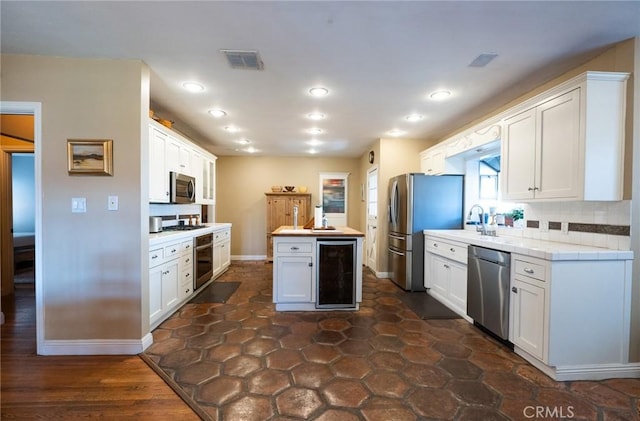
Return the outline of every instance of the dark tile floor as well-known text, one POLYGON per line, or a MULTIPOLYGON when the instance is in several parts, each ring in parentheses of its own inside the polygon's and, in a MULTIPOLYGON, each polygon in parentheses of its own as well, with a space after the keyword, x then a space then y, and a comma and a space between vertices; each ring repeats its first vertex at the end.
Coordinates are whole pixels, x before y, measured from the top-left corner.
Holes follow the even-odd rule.
POLYGON ((394 421, 443 419, 476 420, 578 419, 583 420, 638 420, 640 411, 640 379, 614 379, 597 382, 555 382, 510 351, 462 319, 422 321, 398 298, 405 293, 388 280, 376 278, 365 269, 362 306, 358 312, 275 312, 271 299, 271 263, 255 262, 237 262, 216 282, 241 281, 241 286, 226 304, 187 304, 153 332, 154 343, 145 354, 155 362, 214 420, 310 420, 333 421, 366 420, 394 421))

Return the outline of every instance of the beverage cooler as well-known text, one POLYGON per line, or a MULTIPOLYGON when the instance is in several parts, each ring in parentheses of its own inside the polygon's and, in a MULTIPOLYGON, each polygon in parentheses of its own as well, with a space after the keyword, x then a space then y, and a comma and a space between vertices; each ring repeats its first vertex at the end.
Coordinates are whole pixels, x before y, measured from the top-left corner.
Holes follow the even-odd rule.
POLYGON ((316 308, 341 308, 345 309, 356 308, 356 285, 357 239, 341 240, 318 240, 317 245, 317 263, 316 268, 317 292, 316 308))

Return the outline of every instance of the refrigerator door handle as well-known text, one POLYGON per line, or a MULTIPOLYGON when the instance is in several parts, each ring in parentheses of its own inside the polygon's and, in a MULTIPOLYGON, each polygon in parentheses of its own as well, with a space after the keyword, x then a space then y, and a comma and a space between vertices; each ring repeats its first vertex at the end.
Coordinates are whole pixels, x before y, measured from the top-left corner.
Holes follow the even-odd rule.
POLYGON ((396 240, 405 241, 405 238, 403 237, 390 234, 389 237, 394 239, 396 240))
POLYGON ((392 186, 391 190, 390 205, 389 213, 390 223, 395 226, 397 223, 397 212, 398 202, 397 204, 398 196, 398 184, 397 180, 394 180, 392 186))
POLYGON ((400 256, 404 256, 405 254, 391 249, 389 248, 388 250, 389 252, 400 256))

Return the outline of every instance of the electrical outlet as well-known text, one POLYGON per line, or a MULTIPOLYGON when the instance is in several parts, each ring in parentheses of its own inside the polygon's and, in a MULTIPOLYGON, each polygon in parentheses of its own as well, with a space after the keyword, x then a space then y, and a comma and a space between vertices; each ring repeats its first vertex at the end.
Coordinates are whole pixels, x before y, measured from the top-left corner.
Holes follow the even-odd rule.
POLYGON ((539 224, 539 228, 541 232, 548 232, 549 229, 548 222, 547 220, 540 220, 539 224))
POLYGON ((114 211, 118 210, 118 196, 108 196, 108 210, 110 211, 114 211))

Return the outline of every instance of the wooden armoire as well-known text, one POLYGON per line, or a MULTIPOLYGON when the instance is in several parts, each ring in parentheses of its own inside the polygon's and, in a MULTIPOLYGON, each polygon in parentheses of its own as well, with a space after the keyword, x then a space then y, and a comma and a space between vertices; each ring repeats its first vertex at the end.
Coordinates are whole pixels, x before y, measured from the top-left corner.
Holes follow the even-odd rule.
POLYGON ((279 192, 273 193, 267 192, 266 194, 267 212, 266 231, 267 249, 267 261, 273 261, 272 237, 271 233, 281 226, 285 225, 288 226, 293 226, 293 212, 294 206, 298 206, 298 226, 301 228, 312 218, 313 214, 311 207, 311 193, 279 192))

